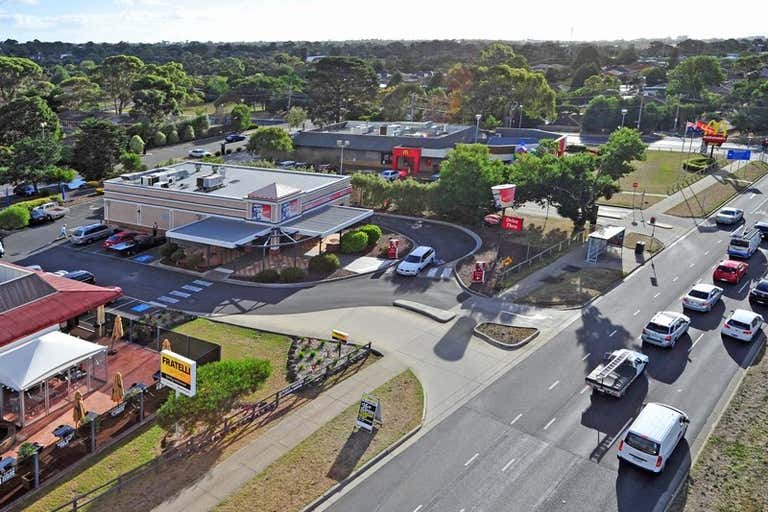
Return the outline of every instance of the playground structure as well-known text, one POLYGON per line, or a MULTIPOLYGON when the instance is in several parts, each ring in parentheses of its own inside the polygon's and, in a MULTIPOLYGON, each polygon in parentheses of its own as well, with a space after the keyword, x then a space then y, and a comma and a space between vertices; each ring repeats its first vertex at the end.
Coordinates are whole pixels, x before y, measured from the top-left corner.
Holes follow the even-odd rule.
POLYGON ((710 157, 713 157, 715 147, 719 147, 726 142, 728 137, 727 132, 727 123, 723 120, 719 121, 711 120, 706 123, 699 121, 686 123, 686 130, 691 130, 702 135, 702 142, 699 152, 706 155, 708 147, 710 147, 710 157))

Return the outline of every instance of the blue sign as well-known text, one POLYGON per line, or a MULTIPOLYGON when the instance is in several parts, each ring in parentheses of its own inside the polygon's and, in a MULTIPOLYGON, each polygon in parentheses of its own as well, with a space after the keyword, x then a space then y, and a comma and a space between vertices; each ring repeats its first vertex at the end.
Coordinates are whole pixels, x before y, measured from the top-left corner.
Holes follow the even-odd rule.
POLYGON ((727 150, 727 159, 730 160, 747 160, 747 161, 751 159, 751 150, 727 150))

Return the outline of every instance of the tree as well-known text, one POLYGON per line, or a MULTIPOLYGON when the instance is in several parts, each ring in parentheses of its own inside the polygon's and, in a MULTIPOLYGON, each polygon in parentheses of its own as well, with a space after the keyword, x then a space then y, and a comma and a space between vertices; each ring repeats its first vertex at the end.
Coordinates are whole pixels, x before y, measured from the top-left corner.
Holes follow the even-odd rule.
POLYGON ((615 64, 632 64, 638 60, 638 54, 637 50, 633 44, 622 49, 614 60, 615 64))
POLYGON ((363 60, 355 57, 326 57, 317 62, 309 77, 309 91, 312 107, 310 112, 313 119, 325 122, 338 122, 357 112, 364 111, 368 104, 374 100, 378 87, 378 82, 373 68, 363 60))
POLYGON ((176 86, 170 79, 156 74, 147 74, 136 80, 132 85, 133 94, 132 98, 134 106, 132 113, 145 116, 150 122, 155 123, 159 122, 169 115, 179 111, 179 103, 185 96, 184 91, 176 86))
POLYGON ((284 89, 285 84, 277 78, 265 75, 261 73, 258 73, 249 77, 234 81, 229 91, 221 97, 219 101, 233 101, 241 103, 267 105, 275 95, 284 89))
POLYGON ((660 67, 650 67, 642 70, 641 72, 645 79, 645 84, 649 86, 653 86, 662 84, 667 81, 667 73, 665 69, 660 67))
POLYGON ((238 104, 233 107, 230 116, 230 123, 233 129, 240 131, 248 129, 251 124, 251 120, 252 110, 247 104, 238 104))
POLYGON ((493 208, 493 200, 490 188, 501 183, 504 175, 504 164, 497 160, 491 160, 488 147, 484 145, 472 144, 459 144, 449 154, 447 159, 441 164, 440 177, 437 186, 435 209, 441 213, 456 220, 474 221, 493 208))
POLYGON ((421 86, 417 83, 403 83, 394 88, 387 93, 382 100, 382 115, 385 121, 400 121, 404 120, 413 121, 420 117, 420 113, 414 109, 425 97, 425 92, 421 86))
POLYGON ((250 136, 246 147, 247 151, 254 155, 258 154, 263 158, 273 159, 277 156, 289 153, 293 150, 293 143, 289 134, 281 128, 277 127, 262 127, 254 131, 250 136))
POLYGON ((719 60, 715 56, 701 55, 686 59, 668 73, 669 82, 667 93, 671 95, 680 95, 693 99, 700 99, 708 87, 719 85, 725 80, 726 76, 721 68, 719 60))
POLYGON ((288 124, 290 128, 298 128, 299 126, 303 126, 307 119, 307 112, 301 107, 293 107, 286 113, 285 119, 288 124))
POLYGON ((51 72, 51 82, 55 84, 59 84, 65 80, 70 79, 71 75, 67 68, 61 65, 56 65, 51 72))
POLYGON ((577 68, 572 77, 571 84, 571 89, 577 89, 582 88, 587 78, 591 77, 591 76, 600 74, 601 70, 597 64, 591 62, 582 65, 578 68, 577 68))
POLYGON ((602 56, 599 49, 593 44, 585 44, 580 47, 572 64, 572 69, 577 69, 585 64, 593 64, 599 68, 602 62, 602 56))
POLYGON ((12 100, 23 86, 39 78, 42 74, 42 68, 31 60, 20 57, 16 57, 0 56, 0 97, 6 102, 12 100))
POLYGON ((498 65, 506 65, 512 68, 528 68, 528 64, 525 58, 521 55, 516 54, 513 48, 507 44, 497 42, 489 45, 480 53, 479 62, 480 66, 491 67, 498 65))
POLYGON ((138 134, 134 134, 130 139, 129 144, 129 148, 131 152, 137 154, 141 154, 144 152, 145 144, 142 138, 138 134))
POLYGON ((58 173, 56 166, 61 156, 61 144, 58 139, 50 134, 33 137, 25 137, 14 144, 12 157, 10 163, 0 179, 7 183, 17 183, 28 182, 32 184, 37 192, 39 183, 57 181, 58 173))
POLYGON ((399 71, 395 71, 392 75, 387 85, 388 88, 393 88, 403 83, 403 77, 401 73, 399 71))
POLYGON ((105 58, 99 69, 99 80, 105 93, 112 101, 116 114, 122 114, 124 109, 131 100, 133 93, 132 87, 134 82, 139 76, 144 66, 143 61, 137 57, 126 55, 115 55, 105 58))
POLYGON ((57 139, 61 137, 61 127, 58 117, 41 97, 26 97, 22 96, 0 107, 0 145, 10 146, 24 138, 47 134, 57 139))
POLYGON ((212 99, 218 98, 228 92, 230 88, 228 82, 228 78, 225 76, 216 75, 208 78, 205 84, 206 96, 207 98, 212 99))
POLYGON ((127 145, 127 137, 123 128, 115 125, 108 121, 88 118, 80 126, 80 131, 75 137, 75 142, 73 158, 73 165, 86 180, 101 180, 110 174, 119 162, 120 157, 127 145))
POLYGON ((101 94, 101 90, 98 84, 93 82, 88 78, 84 76, 75 76, 77 77, 68 78, 59 83, 53 95, 54 102, 58 105, 60 109, 69 110, 79 110, 83 108, 91 108, 96 105, 101 94))
POLYGON ((582 121, 582 131, 589 133, 596 133, 611 130, 619 126, 621 119, 619 98, 608 96, 598 95, 590 101, 584 113, 582 121))

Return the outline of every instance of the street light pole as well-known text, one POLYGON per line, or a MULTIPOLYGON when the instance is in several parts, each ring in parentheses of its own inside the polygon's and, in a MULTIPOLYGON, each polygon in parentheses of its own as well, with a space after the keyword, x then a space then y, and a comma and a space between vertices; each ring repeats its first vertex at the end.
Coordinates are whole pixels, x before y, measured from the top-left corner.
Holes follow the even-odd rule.
POLYGON ((522 123, 523 109, 523 105, 519 105, 519 120, 518 127, 520 130, 522 123))
POLYGON ((644 104, 644 97, 641 85, 640 92, 640 109, 638 115, 636 126, 638 131, 640 131, 642 115, 644 104))
POLYGON ((340 160, 339 175, 343 175, 344 152, 344 148, 348 146, 349 146, 350 142, 349 140, 338 140, 337 139, 336 144, 340 149, 340 160))
POLYGON ((625 121, 625 117, 628 111, 628 110, 624 108, 622 109, 621 110, 622 117, 621 122, 621 128, 625 127, 624 126, 625 121))
POLYGON ((475 116, 476 122, 475 141, 474 139, 475 145, 478 141, 479 133, 479 123, 481 118, 481 114, 476 114, 475 116))

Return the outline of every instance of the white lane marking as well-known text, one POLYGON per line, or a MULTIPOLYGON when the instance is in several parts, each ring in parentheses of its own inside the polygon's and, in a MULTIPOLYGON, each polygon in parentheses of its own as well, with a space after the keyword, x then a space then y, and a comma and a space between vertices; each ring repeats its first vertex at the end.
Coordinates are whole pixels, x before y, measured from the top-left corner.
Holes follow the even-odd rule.
POLYGON ((718 244, 723 242, 723 239, 719 239, 717 242, 718 244))
POLYGON ((655 294, 653 298, 655 299, 656 298, 660 296, 661 294, 661 292, 659 292, 655 294))
POLYGON ((591 354, 592 353, 587 353, 582 359, 582 361, 586 360, 591 354))
POLYGON ((549 386, 548 390, 552 390, 553 389, 559 384, 559 380, 556 380, 554 383, 549 386))
POLYGON ((445 267, 443 270, 441 277, 444 281, 450 279, 451 275, 452 275, 453 269, 452 267, 445 267))
POLYGON ((697 338, 692 344, 688 351, 689 352, 691 352, 694 348, 697 343, 703 338, 704 334, 705 333, 701 333, 697 338))
POLYGON ((634 312, 633 316, 637 316, 640 312, 640 310, 638 310, 634 312))
POLYGON ((418 512, 422 509, 423 505, 420 505, 416 507, 413 511, 414 512, 418 512))
POLYGON ((466 461, 464 465, 465 467, 471 464, 479 455, 479 453, 475 453, 470 459, 466 461))
POLYGON ((535 320, 548 319, 552 317, 541 315, 537 315, 529 316, 509 311, 505 311, 501 313, 527 319, 531 320, 535 320))
POLYGON ((431 279, 435 278, 439 269, 440 268, 433 268, 429 270, 427 274, 427 277, 431 279))
POLYGON ((193 283, 199 285, 206 287, 208 287, 212 285, 213 283, 208 281, 202 280, 194 280, 193 283))
POLYGON ((704 254, 705 256, 709 254, 711 252, 708 250, 707 251, 706 250, 704 254))
POLYGON ((167 306, 168 305, 153 301, 148 301, 147 303, 156 307, 167 308, 167 306))
POLYGON ((164 296, 158 297, 159 302, 160 301, 166 302, 170 304, 175 304, 179 302, 178 300, 170 297, 164 296))
POLYGON ((585 392, 589 389, 590 389, 590 386, 586 385, 588 386, 586 386, 581 390, 579 394, 583 394, 585 392))
POLYGON ((754 199, 756 197, 756 193, 753 193, 751 194, 749 199, 754 199))
POLYGON ((169 295, 172 295, 183 298, 187 298, 191 296, 189 295, 191 294, 175 290, 169 292, 169 295))
POLYGON ((616 329, 612 331, 609 335, 609 337, 613 337, 616 333, 617 331, 616 329))
POLYGON ((554 417, 544 426, 543 430, 547 430, 556 420, 558 418, 554 417))
POLYGON ((513 458, 502 468, 502 472, 504 472, 517 460, 513 458))
POLYGON ((522 414, 518 414, 510 423, 510 425, 514 425, 522 416, 522 414))
POLYGON ((750 282, 748 281, 739 289, 739 293, 742 293, 750 284, 750 282))
POLYGON ((695 263, 691 263, 689 266, 689 268, 693 268, 695 265, 695 263))
POLYGON ((673 278, 672 282, 675 282, 680 278, 677 276, 673 278))
POLYGON ((180 287, 183 289, 194 292, 198 292, 203 290, 203 288, 187 284, 180 287))

